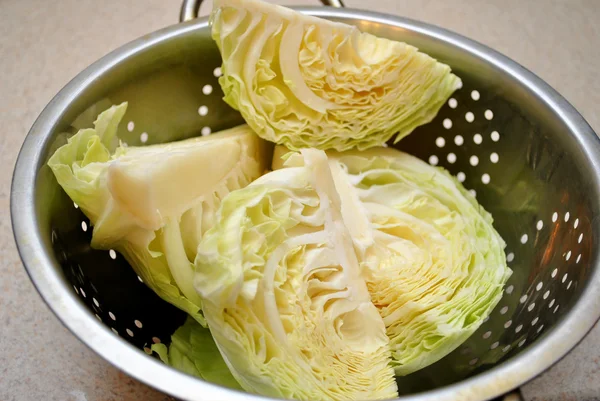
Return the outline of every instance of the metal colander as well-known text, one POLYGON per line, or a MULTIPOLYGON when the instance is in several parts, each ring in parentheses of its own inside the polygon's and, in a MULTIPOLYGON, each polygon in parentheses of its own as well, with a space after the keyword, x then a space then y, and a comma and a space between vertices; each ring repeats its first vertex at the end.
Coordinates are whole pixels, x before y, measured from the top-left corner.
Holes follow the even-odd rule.
MULTIPOLYGON (((507 285, 503 298, 484 325, 451 355, 421 371, 397 380, 405 400, 486 400, 507 392, 548 368, 579 342, 600 316, 600 278, 598 237, 600 144, 594 132, 572 106, 545 83, 509 59, 471 40, 438 28, 397 17, 356 10, 300 7, 299 11, 355 25, 375 35, 407 42, 449 65, 464 83, 430 123, 421 127, 399 143, 397 147, 454 173, 495 218, 495 226, 507 243, 507 259, 514 273, 507 285)), ((158 143, 211 133, 242 123, 240 115, 224 103, 218 81, 221 58, 211 36, 206 17, 175 25, 139 39, 107 55, 81 73, 53 99, 31 129, 17 161, 11 196, 11 209, 16 241, 26 268, 41 295, 68 328, 95 351, 123 371, 169 394, 188 400, 258 400, 262 398, 218 387, 171 369, 147 353, 152 342, 168 342, 171 334, 185 320, 185 314, 160 299, 142 283, 124 259, 115 252, 90 249, 91 230, 88 220, 59 187, 46 163, 53 151, 65 141, 64 133, 90 126, 97 115, 113 103, 130 102, 118 135, 131 146, 158 143)), ((199 2, 186 2, 181 15, 187 20, 197 12, 199 2)))

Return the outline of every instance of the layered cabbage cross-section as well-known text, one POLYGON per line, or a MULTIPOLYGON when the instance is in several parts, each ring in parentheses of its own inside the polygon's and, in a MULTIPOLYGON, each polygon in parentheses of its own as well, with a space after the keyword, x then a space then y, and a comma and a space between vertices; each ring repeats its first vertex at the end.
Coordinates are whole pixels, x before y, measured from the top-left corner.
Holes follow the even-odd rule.
POLYGON ((432 120, 446 100, 461 84, 461 80, 450 72, 450 67, 439 62, 410 45, 361 32, 357 27, 313 17, 279 6, 256 0, 215 0, 211 18, 213 35, 223 58, 222 76, 219 80, 225 95, 225 101, 240 112, 246 121, 262 138, 295 149, 307 147, 342 150, 353 148, 362 149, 381 145, 396 134, 396 142, 409 134, 417 127, 432 120))
MULTIPOLYGON (((434 363, 455 349, 477 330, 501 299, 504 285, 512 273, 507 265, 504 251, 505 243, 493 226, 492 217, 458 181, 443 169, 432 166, 412 156, 391 148, 376 148, 366 151, 328 152, 329 163, 339 195, 343 220, 349 231, 372 300, 383 319, 390 342, 393 365, 397 375, 406 375, 434 363)), ((297 154, 278 146, 272 166, 276 169, 301 163, 297 154), (288 157, 286 164, 282 164, 281 155, 288 157)))
POLYGON ((202 299, 204 314, 214 339, 233 375, 244 389, 250 392, 277 398, 305 400, 370 400, 396 398, 397 392, 383 320, 372 302, 353 247, 352 239, 342 218, 340 200, 336 191, 325 153, 314 149, 304 149, 299 156, 301 163, 296 166, 268 173, 245 188, 230 193, 221 204, 218 223, 206 233, 197 251, 195 286, 202 299))

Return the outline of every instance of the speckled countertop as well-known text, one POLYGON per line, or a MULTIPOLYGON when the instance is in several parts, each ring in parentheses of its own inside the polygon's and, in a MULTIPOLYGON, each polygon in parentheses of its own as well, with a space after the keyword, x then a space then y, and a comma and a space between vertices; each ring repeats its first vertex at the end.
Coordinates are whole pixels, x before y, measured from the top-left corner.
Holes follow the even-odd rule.
MULTIPOLYGON (((108 0, 101 2, 89 0, 0 0, 0 166, 0 254, 0 401, 23 400, 99 401, 118 400, 164 400, 171 399, 124 375, 89 350, 65 329, 43 303, 27 277, 16 252, 10 227, 9 212, 10 179, 17 153, 28 130, 47 102, 78 72, 111 50, 139 36, 176 22, 179 5, 177 0, 108 0)), ((408 17, 439 25, 475 39, 509 56, 539 75, 574 104, 596 131, 600 133, 600 26, 600 0, 373 0, 368 2, 369 9, 408 17)), ((583 401, 600 400, 600 326, 596 328, 577 348, 555 367, 521 389, 526 401, 574 400, 583 401)), ((281 4, 313 5, 317 0, 277 0, 281 4)), ((345 0, 348 7, 365 8, 368 4, 359 0, 345 0)))

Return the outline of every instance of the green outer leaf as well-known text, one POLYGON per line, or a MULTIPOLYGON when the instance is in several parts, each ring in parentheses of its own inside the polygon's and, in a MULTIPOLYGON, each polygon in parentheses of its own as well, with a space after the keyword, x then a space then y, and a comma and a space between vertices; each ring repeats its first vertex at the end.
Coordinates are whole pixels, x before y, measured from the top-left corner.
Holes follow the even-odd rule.
POLYGON ((161 343, 152 345, 151 349, 156 352, 164 363, 174 368, 212 383, 238 390, 241 390, 241 386, 237 382, 232 375, 224 361, 210 333, 209 329, 202 327, 198 322, 189 317, 184 324, 172 335, 169 347, 161 343))
POLYGON ((80 207, 91 220, 98 219, 109 193, 101 187, 99 176, 104 167, 100 164, 110 161, 111 155, 104 143, 112 142, 116 131, 116 127, 126 111, 127 103, 123 103, 117 106, 113 106, 99 115, 95 123, 96 129, 83 129, 69 139, 67 144, 59 148, 50 158, 48 163, 62 187, 67 193, 80 207))

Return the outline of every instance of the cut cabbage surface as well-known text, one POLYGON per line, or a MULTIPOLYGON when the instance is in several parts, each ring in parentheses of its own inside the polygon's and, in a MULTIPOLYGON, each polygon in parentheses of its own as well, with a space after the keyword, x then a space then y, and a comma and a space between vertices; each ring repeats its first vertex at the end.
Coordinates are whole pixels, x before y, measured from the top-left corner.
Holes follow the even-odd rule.
POLYGON ((395 135, 396 142, 409 134, 417 127, 432 120, 446 100, 461 84, 460 79, 450 72, 450 68, 410 45, 361 32, 357 27, 310 16, 279 6, 256 0, 215 0, 211 17, 212 33, 223 58, 222 75, 219 80, 225 95, 225 101, 240 112, 246 121, 262 138, 295 149, 310 147, 321 149, 347 150, 351 148, 363 149, 380 146, 395 135))
MULTIPOLYGON (((492 225, 492 218, 463 187, 457 180, 441 168, 433 167, 417 158, 391 148, 376 148, 366 151, 328 152, 329 163, 341 201, 343 220, 349 230, 373 303, 378 309, 385 323, 396 374, 406 375, 434 363, 458 347, 479 327, 501 299, 504 285, 512 273, 507 265, 504 251, 505 243, 492 225)), ((283 168, 282 155, 287 158, 286 167, 301 163, 301 157, 279 146, 275 153, 273 168, 283 168)))
POLYGON ((201 301, 193 286, 194 261, 197 247, 202 236, 214 223, 216 211, 222 198, 233 190, 244 187, 266 170, 267 145, 245 125, 208 136, 171 143, 138 147, 118 146, 117 128, 127 108, 127 103, 112 107, 100 114, 93 128, 81 129, 53 154, 48 163, 60 185, 90 220, 93 226, 92 247, 98 249, 113 249, 121 253, 147 285, 163 299, 188 313, 205 325, 201 310, 201 301))
POLYGON ((197 253, 195 286, 202 299, 204 314, 216 343, 233 375, 245 390, 266 396, 302 400, 366 400, 397 398, 397 389, 392 368, 384 322, 372 302, 353 247, 352 239, 342 217, 340 202, 325 153, 314 149, 303 149, 299 156, 301 163, 296 166, 268 173, 245 188, 230 193, 223 201, 219 210, 219 221, 204 235, 197 253))

